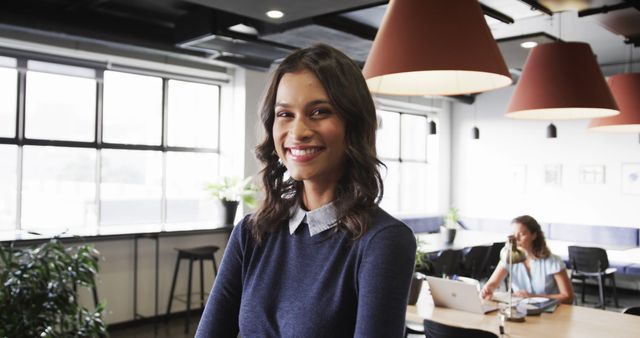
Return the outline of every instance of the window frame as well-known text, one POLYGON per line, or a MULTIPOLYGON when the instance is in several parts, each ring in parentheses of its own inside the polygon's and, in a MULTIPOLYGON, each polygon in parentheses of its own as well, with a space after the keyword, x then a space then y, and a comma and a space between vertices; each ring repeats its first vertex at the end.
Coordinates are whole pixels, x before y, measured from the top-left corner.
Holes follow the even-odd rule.
POLYGON ((17 81, 17 98, 15 127, 16 131, 13 137, 0 137, 0 144, 16 145, 18 154, 17 169, 15 231, 23 231, 22 222, 23 146, 47 146, 96 149, 95 207, 97 211, 96 228, 102 227, 101 220, 100 200, 101 170, 101 149, 157 151, 161 152, 162 162, 162 192, 160 226, 164 231, 167 217, 166 174, 168 152, 207 153, 221 154, 222 109, 225 87, 233 85, 221 74, 220 78, 210 78, 165 71, 157 69, 123 65, 113 65, 109 62, 99 62, 78 58, 62 56, 37 52, 0 48, 0 56, 16 59, 17 81), (93 135, 94 142, 25 138, 25 126, 26 79, 28 70, 27 65, 28 61, 38 61, 68 66, 88 68, 95 70, 96 89, 95 120, 93 135), (162 81, 161 124, 161 136, 160 145, 154 145, 111 143, 103 142, 104 74, 107 70, 140 75, 159 77, 162 81), (168 100, 169 80, 177 80, 217 86, 219 94, 217 105, 217 147, 185 147, 168 145, 168 100))
MULTIPOLYGON (((429 161, 429 137, 434 136, 439 137, 439 134, 433 135, 429 133, 429 123, 432 121, 438 123, 437 118, 437 114, 434 118, 435 113, 427 113, 423 114, 404 111, 400 109, 378 108, 377 112, 381 111, 398 115, 398 129, 396 137, 398 141, 398 150, 397 148, 398 157, 379 156, 379 160, 385 163, 385 161, 390 161, 398 164, 398 173, 397 186, 399 193, 402 188, 403 182, 402 174, 403 164, 406 163, 415 163, 429 165, 435 165, 429 161), (408 158, 403 158, 402 149, 403 132, 402 119, 404 115, 416 116, 423 117, 425 122, 425 141, 424 150, 425 148, 424 160, 408 158)), ((416 210, 405 210, 400 207, 404 204, 402 200, 402 195, 400 192, 397 196, 395 210, 390 210, 390 212, 400 215, 407 214, 415 214, 416 210)), ((429 177, 424 177, 427 182, 429 177)), ((419 213, 427 213, 421 211, 419 213)))

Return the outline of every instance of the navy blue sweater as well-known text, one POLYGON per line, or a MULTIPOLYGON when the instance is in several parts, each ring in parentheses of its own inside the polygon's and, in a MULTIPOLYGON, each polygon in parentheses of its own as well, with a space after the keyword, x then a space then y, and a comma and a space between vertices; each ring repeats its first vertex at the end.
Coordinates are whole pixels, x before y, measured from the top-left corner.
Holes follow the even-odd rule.
POLYGON ((292 236, 285 223, 277 232, 269 234, 260 246, 254 246, 245 219, 234 228, 212 291, 208 300, 195 337, 236 337, 238 333, 244 338, 259 337, 402 337, 403 333, 408 293, 415 260, 416 243, 412 230, 382 210, 378 208, 373 216, 373 223, 367 232, 355 242, 351 241, 342 230, 328 230, 311 237, 307 225, 302 223, 292 236))

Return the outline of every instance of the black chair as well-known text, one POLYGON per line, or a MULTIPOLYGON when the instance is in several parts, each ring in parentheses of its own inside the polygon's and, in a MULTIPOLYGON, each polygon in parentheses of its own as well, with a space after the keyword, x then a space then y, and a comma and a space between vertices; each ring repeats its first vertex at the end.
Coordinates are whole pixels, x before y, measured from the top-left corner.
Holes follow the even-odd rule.
POLYGON ((475 246, 464 250, 467 252, 463 256, 462 263, 462 267, 460 275, 476 279, 480 279, 482 277, 485 270, 485 265, 487 261, 487 256, 490 250, 491 246, 475 246))
POLYGON ((455 275, 459 273, 462 260, 462 250, 447 249, 440 252, 435 259, 434 264, 435 275, 439 277, 445 276, 451 276, 455 275))
POLYGON ((569 246, 569 260, 572 268, 571 279, 581 281, 582 285, 582 302, 585 303, 585 288, 586 280, 592 278, 598 281, 600 305, 604 310, 605 306, 605 299, 604 288, 606 279, 610 279, 612 283, 615 306, 619 308, 615 280, 615 276, 616 268, 610 268, 607 253, 603 248, 591 247, 569 246))
POLYGON ((494 242, 489 249, 484 264, 483 262, 484 270, 481 275, 478 279, 489 278, 497 266, 500 260, 500 253, 504 246, 505 246, 505 242, 494 242))
POLYGON ((629 307, 623 310, 622 313, 627 314, 633 315, 640 316, 640 306, 637 306, 633 307, 629 307))
POLYGON ((178 251, 178 255, 176 263, 166 315, 166 319, 168 320, 171 310, 173 298, 174 299, 185 302, 187 307, 186 311, 185 326, 185 333, 189 332, 189 322, 191 306, 192 284, 192 273, 194 261, 199 261, 200 265, 200 303, 202 308, 204 308, 204 288, 203 265, 203 260, 211 260, 213 264, 214 279, 217 274, 217 264, 215 258, 215 254, 220 248, 216 246, 205 246, 186 249, 175 249, 178 251), (185 259, 189 261, 189 267, 186 299, 183 299, 177 296, 174 296, 175 286, 181 260, 185 259))
POLYGON ((409 325, 405 325, 405 332, 404 337, 407 338, 409 334, 420 335, 424 335, 424 332, 419 330, 417 330, 408 326, 409 325))
POLYGON ((492 332, 476 329, 465 328, 453 326, 448 325, 440 323, 428 319, 424 319, 424 324, 425 334, 427 338, 498 338, 498 336, 492 332))

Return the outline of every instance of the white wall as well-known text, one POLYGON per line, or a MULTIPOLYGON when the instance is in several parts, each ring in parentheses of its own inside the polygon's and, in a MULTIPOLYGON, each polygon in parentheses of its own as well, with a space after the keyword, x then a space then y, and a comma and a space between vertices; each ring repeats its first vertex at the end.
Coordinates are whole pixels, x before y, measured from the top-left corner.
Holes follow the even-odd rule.
POLYGON ((266 88, 270 80, 270 73, 266 72, 261 72, 250 70, 241 70, 245 75, 245 91, 246 95, 245 102, 245 124, 244 129, 246 150, 245 151, 245 166, 244 170, 245 176, 256 175, 260 169, 260 165, 255 156, 255 146, 262 141, 264 135, 260 118, 259 111, 266 88))
POLYGON ((511 87, 479 95, 474 106, 457 103, 453 105, 452 144, 452 202, 460 209, 462 216, 510 219, 521 214, 530 214, 542 222, 562 222, 583 224, 640 227, 640 196, 621 194, 621 163, 640 163, 640 147, 637 134, 609 134, 588 132, 588 120, 568 121, 554 121, 558 131, 558 139, 546 139, 546 128, 550 121, 513 120, 503 116, 515 87, 511 87), (582 165, 605 165, 605 184, 580 184, 579 171, 582 165), (562 164, 562 181, 560 186, 544 185, 544 169, 547 164, 562 164), (471 129, 475 123, 480 130, 480 140, 471 140, 471 129), (525 171, 525 178, 522 182, 517 178, 525 171), (474 118, 474 109, 477 109, 477 123, 474 118))

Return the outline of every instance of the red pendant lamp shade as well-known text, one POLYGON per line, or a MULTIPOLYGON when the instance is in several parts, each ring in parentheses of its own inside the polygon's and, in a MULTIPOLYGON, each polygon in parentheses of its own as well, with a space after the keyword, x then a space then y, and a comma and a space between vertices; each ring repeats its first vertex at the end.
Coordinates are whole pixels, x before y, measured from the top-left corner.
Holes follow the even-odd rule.
POLYGON ((480 92, 507 86, 512 83, 507 67, 486 23, 481 9, 477 0, 391 0, 364 67, 363 72, 371 91, 375 93, 395 95, 455 95, 480 92))
POLYGON ((555 120, 589 118, 617 115, 619 111, 589 45, 585 43, 567 42, 557 42, 540 45, 532 49, 525 64, 523 72, 509 105, 506 116, 510 118, 555 120))
POLYGON ((609 86, 614 97, 620 109, 620 114, 614 116, 602 118, 592 119, 589 128, 589 130, 611 132, 640 132, 640 73, 628 73, 611 76, 608 80, 609 86))

